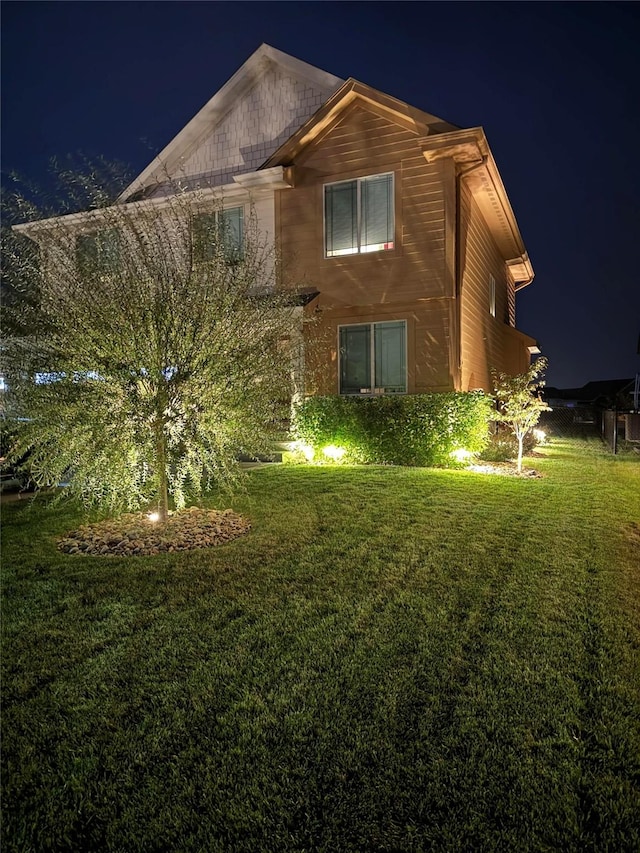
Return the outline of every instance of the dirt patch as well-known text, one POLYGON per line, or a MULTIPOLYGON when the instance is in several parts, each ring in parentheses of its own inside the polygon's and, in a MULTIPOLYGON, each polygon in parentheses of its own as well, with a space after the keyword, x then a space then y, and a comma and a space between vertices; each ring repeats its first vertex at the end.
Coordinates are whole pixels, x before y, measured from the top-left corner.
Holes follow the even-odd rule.
POLYGON ((231 510, 205 510, 196 507, 171 513, 166 524, 151 521, 147 513, 128 513, 117 518, 83 526, 61 538, 58 542, 58 548, 66 553, 96 556, 140 556, 212 547, 226 543, 250 531, 249 521, 231 510))
POLYGON ((625 533, 630 542, 640 548, 640 524, 633 522, 625 525, 625 533))

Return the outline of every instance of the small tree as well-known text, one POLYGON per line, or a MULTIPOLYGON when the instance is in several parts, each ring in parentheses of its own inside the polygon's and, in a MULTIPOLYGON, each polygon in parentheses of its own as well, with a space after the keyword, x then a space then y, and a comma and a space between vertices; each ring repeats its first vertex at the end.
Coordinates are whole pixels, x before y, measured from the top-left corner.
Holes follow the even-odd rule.
POLYGON ((34 221, 5 236, 8 301, 2 355, 9 411, 19 416, 11 457, 15 460, 28 455, 30 474, 38 485, 68 481, 67 491, 81 496, 86 502, 116 509, 137 507, 156 498, 162 519, 166 519, 171 494, 177 507, 184 505, 187 493, 198 495, 214 481, 228 483, 237 475, 237 454, 264 454, 289 405, 291 366, 288 342, 300 331, 290 297, 275 286, 276 264, 272 249, 262 242, 254 216, 244 222, 242 241, 210 191, 183 191, 173 185, 158 198, 104 206, 104 197, 96 187, 96 210, 42 220, 18 193, 12 198, 34 221))
POLYGON ((532 428, 538 423, 541 413, 551 409, 540 397, 539 389, 545 385, 541 378, 547 366, 547 360, 539 357, 526 372, 515 376, 499 373, 493 375, 494 389, 494 396, 497 406, 497 412, 494 416, 496 420, 508 424, 518 443, 517 471, 521 473, 524 439, 532 428))

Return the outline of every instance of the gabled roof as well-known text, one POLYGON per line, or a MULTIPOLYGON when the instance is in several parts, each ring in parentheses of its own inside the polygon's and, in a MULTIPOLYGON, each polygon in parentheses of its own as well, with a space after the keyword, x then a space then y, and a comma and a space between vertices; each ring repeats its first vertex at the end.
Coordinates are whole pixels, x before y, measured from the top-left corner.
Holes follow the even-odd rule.
POLYGON ((463 129, 350 78, 329 98, 324 105, 265 161, 262 168, 292 165, 307 147, 319 142, 353 104, 358 103, 383 115, 416 135, 416 139, 427 162, 431 163, 443 158, 452 158, 458 166, 458 175, 469 174, 465 179, 502 253, 517 290, 533 281, 533 270, 502 180, 482 128, 463 129))
POLYGON ((358 81, 350 77, 306 123, 301 126, 274 154, 265 161, 263 168, 289 163, 308 145, 316 140, 339 119, 347 107, 356 102, 371 106, 405 128, 421 135, 458 130, 456 126, 410 105, 358 81))
POLYGON ((167 174, 171 174, 176 168, 197 146, 203 137, 215 128, 243 94, 253 87, 268 70, 275 65, 289 72, 296 77, 307 81, 321 89, 333 91, 343 83, 341 79, 263 43, 142 172, 124 191, 118 199, 123 201, 157 183, 167 174))

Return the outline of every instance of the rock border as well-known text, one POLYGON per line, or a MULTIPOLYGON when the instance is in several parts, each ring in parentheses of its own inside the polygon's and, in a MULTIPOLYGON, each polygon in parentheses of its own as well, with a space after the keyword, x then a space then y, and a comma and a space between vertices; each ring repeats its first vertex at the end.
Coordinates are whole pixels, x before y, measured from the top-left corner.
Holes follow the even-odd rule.
POLYGON ((170 513, 167 524, 151 521, 149 513, 128 513, 115 518, 82 526, 60 538, 56 547, 64 553, 72 555, 99 556, 150 556, 167 553, 212 547, 225 544, 249 532, 251 526, 248 520, 230 509, 222 510, 209 510, 194 507, 170 513))

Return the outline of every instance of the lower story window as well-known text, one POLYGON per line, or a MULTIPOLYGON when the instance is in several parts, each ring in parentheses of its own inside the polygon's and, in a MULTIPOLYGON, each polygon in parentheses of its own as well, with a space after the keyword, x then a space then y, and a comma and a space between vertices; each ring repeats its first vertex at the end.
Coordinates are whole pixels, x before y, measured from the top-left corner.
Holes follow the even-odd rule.
POLYGON ((406 320, 394 321, 351 325, 339 327, 339 354, 340 394, 366 394, 407 393, 406 346, 406 320))

